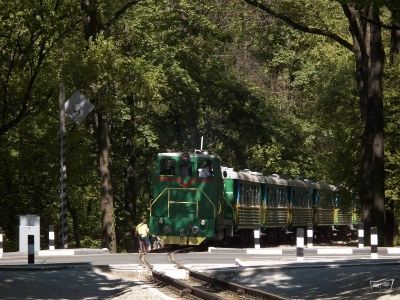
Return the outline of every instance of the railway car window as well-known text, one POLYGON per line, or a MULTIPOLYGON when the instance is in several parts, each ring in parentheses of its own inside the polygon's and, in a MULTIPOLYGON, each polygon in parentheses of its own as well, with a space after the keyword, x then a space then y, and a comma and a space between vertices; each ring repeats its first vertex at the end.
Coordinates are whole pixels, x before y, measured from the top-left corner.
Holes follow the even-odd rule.
POLYGON ((319 207, 324 208, 332 208, 330 207, 334 206, 333 204, 333 197, 332 193, 328 192, 324 192, 322 191, 320 192, 319 203, 319 207))
POLYGON ((251 206, 251 186, 245 185, 245 202, 246 206, 251 206))
POLYGON ((243 205, 244 205, 245 194, 245 190, 243 185, 241 183, 240 188, 240 204, 243 205))
POLYGON ((281 189, 278 190, 280 190, 279 201, 278 206, 281 207, 283 206, 284 200, 284 191, 281 187, 281 189))
POLYGON ((275 207, 277 206, 277 189, 275 188, 273 188, 272 199, 272 206, 275 207))
POLYGON ((255 196, 254 201, 255 199, 254 204, 256 206, 258 206, 260 201, 259 189, 256 187, 254 187, 255 192, 255 196))
POLYGON ((304 207, 310 207, 310 193, 309 195, 308 191, 305 191, 304 203, 304 207))
POLYGON ((274 201, 274 188, 270 188, 268 192, 268 206, 269 206, 273 207, 274 201))
POLYGON ((175 176, 175 160, 170 158, 163 158, 160 160, 159 171, 159 176, 175 176))
POLYGON ((256 203, 255 196, 256 198, 255 192, 255 188, 254 186, 250 186, 251 195, 249 196, 251 196, 250 200, 251 206, 255 206, 255 201, 256 203))

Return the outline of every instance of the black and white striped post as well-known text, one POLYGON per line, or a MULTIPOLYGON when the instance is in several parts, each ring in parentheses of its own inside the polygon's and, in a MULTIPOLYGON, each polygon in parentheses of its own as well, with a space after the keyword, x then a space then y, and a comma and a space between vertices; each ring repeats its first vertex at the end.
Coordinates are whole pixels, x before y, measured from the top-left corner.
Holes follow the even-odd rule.
POLYGON ((54 241, 54 225, 49 225, 49 250, 55 250, 54 241))
POLYGON ((378 234, 377 227, 371 227, 371 259, 378 259, 378 234))
POLYGON ((358 226, 358 248, 363 248, 364 246, 364 225, 363 223, 359 223, 358 226))
POLYGON ((297 255, 297 261, 303 261, 304 259, 304 229, 302 228, 297 228, 297 241, 296 239, 297 249, 296 253, 297 255))
POLYGON ((64 86, 65 85, 61 84, 59 94, 59 106, 60 114, 59 118, 60 122, 60 148, 61 152, 60 159, 60 227, 61 249, 68 249, 68 239, 67 216, 67 207, 68 203, 66 175, 66 144, 65 137, 66 139, 65 120, 65 93, 64 86))
POLYGON ((254 237, 255 249, 260 249, 260 235, 259 224, 255 224, 254 227, 254 237))
POLYGON ((308 223, 307 228, 307 248, 312 248, 313 246, 313 227, 312 223, 308 223))
POLYGON ((28 235, 28 265, 34 264, 34 235, 28 235))
POLYGON ((0 227, 0 257, 2 257, 3 251, 3 236, 2 227, 0 227))

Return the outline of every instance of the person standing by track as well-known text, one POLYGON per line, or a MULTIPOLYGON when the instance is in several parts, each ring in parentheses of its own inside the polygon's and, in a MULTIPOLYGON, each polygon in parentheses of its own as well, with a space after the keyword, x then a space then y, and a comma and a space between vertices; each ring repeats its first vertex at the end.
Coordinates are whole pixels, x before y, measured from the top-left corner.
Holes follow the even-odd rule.
POLYGON ((136 226, 135 235, 136 236, 138 237, 139 247, 139 253, 141 253, 141 246, 142 240, 143 240, 147 248, 147 252, 151 250, 151 245, 150 241, 148 237, 149 229, 147 224, 146 223, 146 219, 143 217, 140 218, 141 223, 136 226))

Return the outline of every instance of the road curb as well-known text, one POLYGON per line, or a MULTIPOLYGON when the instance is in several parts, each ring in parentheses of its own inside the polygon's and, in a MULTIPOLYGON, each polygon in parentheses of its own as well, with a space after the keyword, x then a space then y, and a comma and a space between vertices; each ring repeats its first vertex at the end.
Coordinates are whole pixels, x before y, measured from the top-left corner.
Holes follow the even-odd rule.
MULTIPOLYGON (((295 247, 288 249, 271 248, 259 249, 253 249, 225 248, 221 248, 209 247, 207 252, 216 253, 229 253, 248 254, 275 255, 296 255, 296 249, 295 247)), ((371 248, 359 248, 337 247, 325 247, 323 248, 304 248, 304 256, 311 255, 348 255, 371 254, 371 248)), ((382 247, 378 249, 378 254, 389 255, 400 255, 400 247, 382 247)))
MULTIPOLYGON (((43 250, 35 251, 35 256, 60 256, 77 255, 98 254, 105 254, 110 253, 108 249, 107 248, 99 249, 82 248, 78 248, 76 249, 63 249, 47 250, 43 250)), ((19 252, 4 252, 2 253, 2 257, 11 257, 26 256, 28 255, 28 251, 23 251, 19 252)))
POLYGON ((70 268, 84 267, 85 268, 93 268, 93 267, 92 263, 88 262, 84 262, 82 263, 66 263, 48 264, 44 264, 22 265, 4 265, 0 266, 0 271, 43 271, 60 270, 70 268))

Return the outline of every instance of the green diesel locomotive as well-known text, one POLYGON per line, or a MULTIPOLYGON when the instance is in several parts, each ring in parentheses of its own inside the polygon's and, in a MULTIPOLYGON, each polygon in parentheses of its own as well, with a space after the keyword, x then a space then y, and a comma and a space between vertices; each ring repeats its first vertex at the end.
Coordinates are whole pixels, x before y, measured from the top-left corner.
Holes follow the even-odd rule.
POLYGON ((346 232, 357 223, 357 215, 352 211, 342 211, 339 206, 339 194, 335 186, 324 183, 316 183, 301 179, 292 180, 281 178, 277 175, 265 176, 261 173, 244 170, 237 172, 230 168, 222 167, 219 157, 197 150, 193 153, 162 153, 158 155, 154 178, 154 192, 150 207, 150 233, 159 237, 165 244, 184 245, 192 245, 225 243, 233 238, 244 244, 252 241, 256 224, 260 229, 263 239, 269 242, 275 242, 286 239, 293 229, 301 227, 306 228, 310 222, 319 234, 327 236, 337 231, 346 232))

